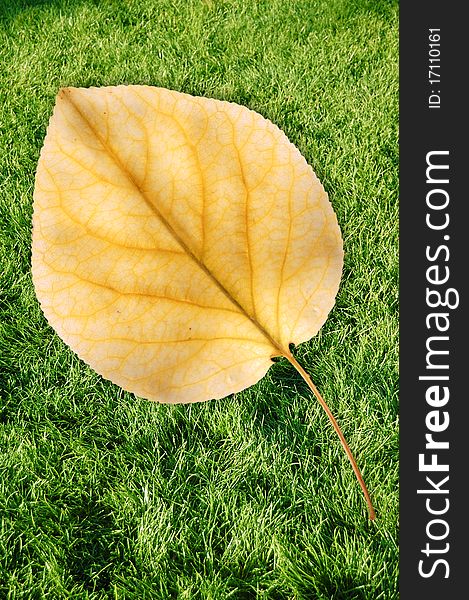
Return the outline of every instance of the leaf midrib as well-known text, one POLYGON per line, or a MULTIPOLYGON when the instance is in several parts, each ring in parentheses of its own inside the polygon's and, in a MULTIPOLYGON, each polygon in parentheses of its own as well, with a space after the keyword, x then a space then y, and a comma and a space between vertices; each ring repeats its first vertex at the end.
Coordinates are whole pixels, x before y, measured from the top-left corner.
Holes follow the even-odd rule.
POLYGON ((219 280, 211 271, 196 255, 178 234, 169 222, 153 203, 149 200, 134 178, 129 170, 127 170, 119 158, 107 142, 101 137, 91 121, 87 117, 72 98, 71 93, 71 88, 62 88, 63 95, 62 98, 67 100, 80 117, 93 133, 99 142, 110 157, 132 185, 140 196, 166 229, 171 236, 182 249, 218 288, 227 298, 260 332, 278 352, 271 357, 282 355, 288 358, 290 354, 289 350, 284 349, 259 322, 256 318, 247 311, 243 306, 223 285, 219 280))

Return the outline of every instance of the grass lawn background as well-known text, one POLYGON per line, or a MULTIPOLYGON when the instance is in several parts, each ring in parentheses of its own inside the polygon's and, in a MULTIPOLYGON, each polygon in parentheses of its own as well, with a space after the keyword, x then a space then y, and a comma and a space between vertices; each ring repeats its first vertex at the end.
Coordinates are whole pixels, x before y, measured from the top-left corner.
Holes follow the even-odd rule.
POLYGON ((397 599, 398 438, 397 433, 397 370, 398 2, 365 0, 295 1, 110 0, 0 1, 0 598, 17 599, 230 599, 397 599), (367 519, 365 503, 348 461, 324 413, 291 366, 284 360, 275 363, 258 385, 222 400, 187 406, 158 405, 137 398, 98 376, 75 356, 48 326, 35 299, 30 270, 32 198, 35 169, 58 89, 62 86, 116 85, 121 83, 148 84, 236 102, 254 109, 277 124, 300 149, 327 189, 344 236, 345 266, 337 302, 320 334, 294 351, 333 410, 358 460, 378 512, 374 524, 367 519))

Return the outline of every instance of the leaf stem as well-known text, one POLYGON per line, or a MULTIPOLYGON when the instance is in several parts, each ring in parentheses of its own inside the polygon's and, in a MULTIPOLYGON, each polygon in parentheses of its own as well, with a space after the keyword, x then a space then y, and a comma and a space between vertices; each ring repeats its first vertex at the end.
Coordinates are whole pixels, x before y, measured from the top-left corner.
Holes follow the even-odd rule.
POLYGON ((341 444, 349 459, 356 477, 363 492, 367 504, 370 521, 375 519, 375 511, 371 501, 370 496, 360 471, 354 457, 348 444, 337 422, 330 409, 307 373, 290 352, 284 354, 289 361, 299 373, 307 384, 326 413, 332 425, 340 440, 341 444))

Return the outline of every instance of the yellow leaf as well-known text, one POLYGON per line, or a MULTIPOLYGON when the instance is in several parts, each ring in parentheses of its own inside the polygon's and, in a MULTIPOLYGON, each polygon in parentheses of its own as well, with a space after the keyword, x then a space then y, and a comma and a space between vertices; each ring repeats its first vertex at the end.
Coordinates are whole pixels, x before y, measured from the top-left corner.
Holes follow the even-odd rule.
POLYGON ((34 202, 32 263, 34 285, 46 319, 66 343, 99 374, 139 396, 162 402, 191 402, 220 398, 254 384, 267 372, 274 356, 284 355, 301 371, 288 347, 309 339, 319 331, 334 303, 341 276, 343 257, 341 234, 327 195, 311 168, 279 128, 255 112, 235 104, 147 86, 122 86, 98 88, 68 88, 60 90, 37 168, 34 202))
POLYGON ((289 346, 312 338, 322 326, 334 302, 342 269, 342 243, 337 221, 325 191, 303 157, 278 128, 258 114, 238 105, 145 86, 123 86, 106 88, 64 89, 59 93, 38 166, 34 196, 33 279, 46 318, 67 344, 100 374, 139 396, 164 402, 188 402, 219 398, 252 385, 266 373, 273 356, 289 354, 289 346))

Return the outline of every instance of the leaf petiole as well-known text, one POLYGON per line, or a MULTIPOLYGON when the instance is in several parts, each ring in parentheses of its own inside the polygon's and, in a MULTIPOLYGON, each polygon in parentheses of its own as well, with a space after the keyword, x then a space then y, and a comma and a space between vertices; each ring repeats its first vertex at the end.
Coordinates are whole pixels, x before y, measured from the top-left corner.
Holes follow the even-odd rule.
POLYGON ((356 477, 363 492, 367 504, 370 521, 375 519, 375 511, 367 488, 363 478, 354 457, 348 444, 336 420, 327 404, 312 381, 309 375, 291 353, 289 353, 284 355, 298 372, 304 380, 315 396, 319 403, 326 413, 334 429, 337 434, 351 464, 356 477))

